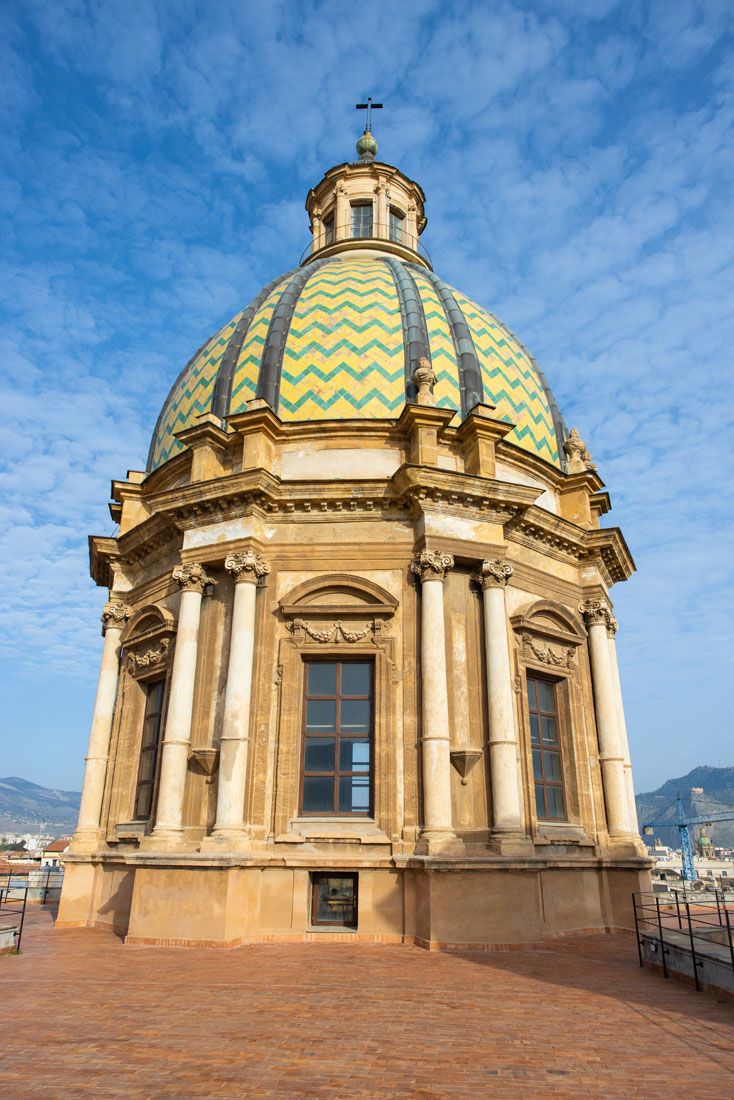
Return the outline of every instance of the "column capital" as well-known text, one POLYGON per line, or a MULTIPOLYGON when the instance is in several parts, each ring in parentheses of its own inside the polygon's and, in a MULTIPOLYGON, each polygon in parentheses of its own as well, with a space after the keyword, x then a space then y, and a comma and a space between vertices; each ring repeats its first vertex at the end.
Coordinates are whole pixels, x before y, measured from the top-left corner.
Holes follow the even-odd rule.
POLYGON ((580 606, 579 610, 583 616, 585 624, 589 626, 603 623, 608 629, 612 621, 616 622, 609 606, 604 600, 597 598, 585 600, 580 606))
POLYGON ((267 575, 271 568, 269 563, 263 558, 252 550, 248 550, 243 552, 235 553, 228 555, 225 560, 225 569, 234 575, 235 583, 244 582, 256 584, 261 577, 267 575))
POLYGON ((479 572, 476 578, 481 585, 483 589, 498 587, 505 588, 514 571, 512 566, 508 561, 501 559, 483 560, 479 572))
POLYGON ((108 628, 113 627, 122 628, 132 614, 132 609, 119 599, 111 598, 105 605, 101 613, 102 629, 102 633, 105 634, 108 628))
POLYGON ((410 566, 411 572, 420 578, 421 582, 438 580, 443 581, 449 571, 454 565, 454 559, 453 555, 439 551, 425 549, 416 555, 410 566))
POLYGON ((216 583, 206 573, 202 563, 193 562, 186 564, 177 566, 173 571, 173 578, 179 585, 183 591, 195 591, 203 594, 204 588, 208 585, 216 583))
POLYGON ((609 618, 607 624, 607 631, 608 635, 612 638, 616 635, 619 626, 618 621, 613 613, 610 610, 609 618))

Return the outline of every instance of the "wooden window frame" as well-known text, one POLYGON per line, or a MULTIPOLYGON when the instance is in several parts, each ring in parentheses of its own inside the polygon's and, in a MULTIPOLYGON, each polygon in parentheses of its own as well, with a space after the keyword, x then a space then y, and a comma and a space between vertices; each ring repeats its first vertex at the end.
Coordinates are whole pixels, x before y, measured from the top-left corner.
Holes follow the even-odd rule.
POLYGON ((350 929, 356 931, 358 926, 359 906, 359 875, 355 872, 334 870, 326 872, 311 872, 309 884, 311 892, 310 907, 310 916, 311 926, 315 928, 335 928, 350 929), (354 923, 346 924, 340 920, 330 921, 318 918, 318 885, 321 880, 331 878, 350 878, 353 882, 354 912, 354 923))
POLYGON ((532 788, 535 797, 536 815, 539 823, 568 823, 568 795, 565 777, 563 742, 565 734, 562 701, 559 697, 559 688, 563 681, 539 674, 534 670, 526 670, 526 701, 528 716, 532 788), (533 739, 531 716, 554 718, 557 732, 557 743, 552 748, 544 744, 542 737, 542 726, 539 720, 540 741, 536 744, 533 739), (529 687, 531 683, 545 683, 553 689, 555 709, 552 713, 541 709, 539 688, 535 687, 535 697, 536 707, 531 707, 529 687), (547 787, 561 791, 564 810, 563 816, 551 816, 547 813, 548 803, 546 792, 547 787), (546 779, 543 754, 547 751, 557 752, 561 779, 546 779), (541 779, 536 779, 533 754, 536 749, 540 751, 541 779), (537 793, 539 786, 542 791, 543 797, 544 813, 541 817, 537 812, 537 793))
MULTIPOLYGON (((350 204, 350 233, 351 239, 360 240, 368 240, 373 238, 375 229, 374 220, 374 203, 367 201, 356 201, 350 204), (369 233, 355 233, 355 226, 354 211, 358 209, 364 209, 369 210, 369 233)), ((360 230, 362 227, 360 217, 360 230)))
POLYGON ((142 731, 138 761, 138 768, 133 807, 133 821, 149 821, 153 816, 159 761, 162 730, 166 699, 166 678, 162 677, 145 683, 145 699, 143 713, 142 731), (150 745, 144 745, 146 723, 151 716, 157 719, 155 739, 150 745), (153 762, 150 779, 141 780, 144 754, 153 753, 153 762), (151 714, 148 713, 148 703, 153 688, 160 688, 160 694, 159 709, 151 714), (146 814, 139 813, 139 803, 141 791, 150 788, 150 803, 146 814))
POLYGON ((362 655, 346 658, 330 656, 315 657, 309 656, 303 659, 303 681, 301 723, 301 741, 299 795, 299 817, 312 817, 348 818, 361 820, 372 819, 374 814, 375 690, 375 663, 373 658, 362 655), (357 776, 364 776, 364 772, 342 771, 340 767, 340 741, 365 740, 365 733, 341 735, 340 727, 339 701, 343 698, 341 692, 341 667, 346 664, 368 664, 370 668, 370 689, 368 695, 344 697, 350 700, 370 700, 370 716, 369 729, 366 735, 369 745, 369 801, 367 811, 339 810, 339 779, 357 776), (334 758, 335 770, 323 772, 308 771, 308 776, 313 778, 333 776, 332 810, 304 810, 304 791, 306 774, 305 761, 307 737, 314 739, 321 737, 335 741, 334 758), (316 734, 307 732, 306 724, 307 702, 311 699, 334 699, 337 703, 337 716, 334 733, 316 734), (337 671, 335 695, 310 695, 308 689, 308 667, 317 664, 335 664, 337 671))
POLYGON ((388 211, 388 236, 390 241, 399 244, 404 244, 405 228, 405 223, 406 217, 400 210, 394 207, 390 207, 388 211), (398 230, 398 235, 393 235, 393 223, 395 219, 399 223, 398 230))

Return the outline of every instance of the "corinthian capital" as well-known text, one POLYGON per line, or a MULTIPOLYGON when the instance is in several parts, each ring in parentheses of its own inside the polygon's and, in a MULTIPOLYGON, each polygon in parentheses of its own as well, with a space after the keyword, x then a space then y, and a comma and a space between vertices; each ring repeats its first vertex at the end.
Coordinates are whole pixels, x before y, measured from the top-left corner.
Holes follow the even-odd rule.
POLYGON ((618 621, 612 612, 610 612, 609 620, 607 624, 607 631, 610 637, 614 637, 618 630, 618 621))
POLYGON ((579 609, 583 616, 585 623, 589 626, 602 623, 609 627, 614 618, 608 604, 600 599, 596 598, 587 600, 581 604, 579 609))
POLYGON ((422 550, 411 563, 411 571, 420 578, 421 582, 436 580, 444 580, 448 572, 454 565, 454 555, 438 551, 422 550))
POLYGON ((236 583, 241 581, 256 584, 259 578, 268 574, 271 567, 262 557, 251 550, 232 554, 225 559, 225 568, 234 575, 236 583))
POLYGON ((202 564, 195 562, 177 566, 173 571, 173 577, 177 582, 183 591, 192 591, 202 593, 207 585, 215 583, 206 573, 202 564))
POLYGON ((495 587, 506 587, 507 583, 513 572, 513 568, 510 563, 502 559, 483 560, 477 579, 481 584, 483 589, 495 587))
POLYGON ((111 627, 117 627, 121 629, 132 614, 131 608, 119 600, 113 598, 106 603, 102 611, 101 617, 103 634, 111 627))

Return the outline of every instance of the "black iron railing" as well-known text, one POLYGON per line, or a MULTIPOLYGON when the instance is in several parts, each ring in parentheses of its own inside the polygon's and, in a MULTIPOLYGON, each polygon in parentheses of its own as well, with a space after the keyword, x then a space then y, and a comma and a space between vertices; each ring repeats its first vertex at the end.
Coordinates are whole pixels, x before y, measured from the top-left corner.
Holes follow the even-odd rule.
POLYGON ((632 895, 635 928, 640 966, 644 966, 644 947, 646 941, 655 945, 655 951, 659 956, 664 976, 669 977, 668 958, 672 949, 686 948, 690 953, 695 987, 698 992, 701 988, 699 973, 704 964, 703 956, 711 958, 713 944, 725 949, 716 953, 717 961, 725 962, 728 955, 734 979, 734 891, 714 890, 712 896, 681 895, 677 891, 668 899, 652 893, 636 893, 632 895))
POLYGON ((417 233, 409 233, 406 226, 398 231, 395 226, 376 222, 371 225, 358 227, 353 226, 351 222, 347 222, 336 231, 322 232, 306 246, 300 257, 299 265, 321 250, 336 244, 357 243, 378 245, 388 243, 416 252, 432 267, 431 256, 417 233))
POLYGON ((20 950, 28 898, 28 887, 14 885, 8 886, 0 885, 0 930, 12 930, 14 938, 13 948, 16 952, 20 950))

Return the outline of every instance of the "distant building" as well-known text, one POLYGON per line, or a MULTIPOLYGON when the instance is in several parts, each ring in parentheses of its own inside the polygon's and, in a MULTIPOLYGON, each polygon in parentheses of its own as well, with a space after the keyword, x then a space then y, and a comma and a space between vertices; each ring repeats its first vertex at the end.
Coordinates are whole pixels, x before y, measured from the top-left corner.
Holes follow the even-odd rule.
POLYGON ((62 865, 60 857, 69 850, 71 836, 64 836, 53 841, 42 850, 41 859, 41 867, 46 868, 59 869, 62 865))

